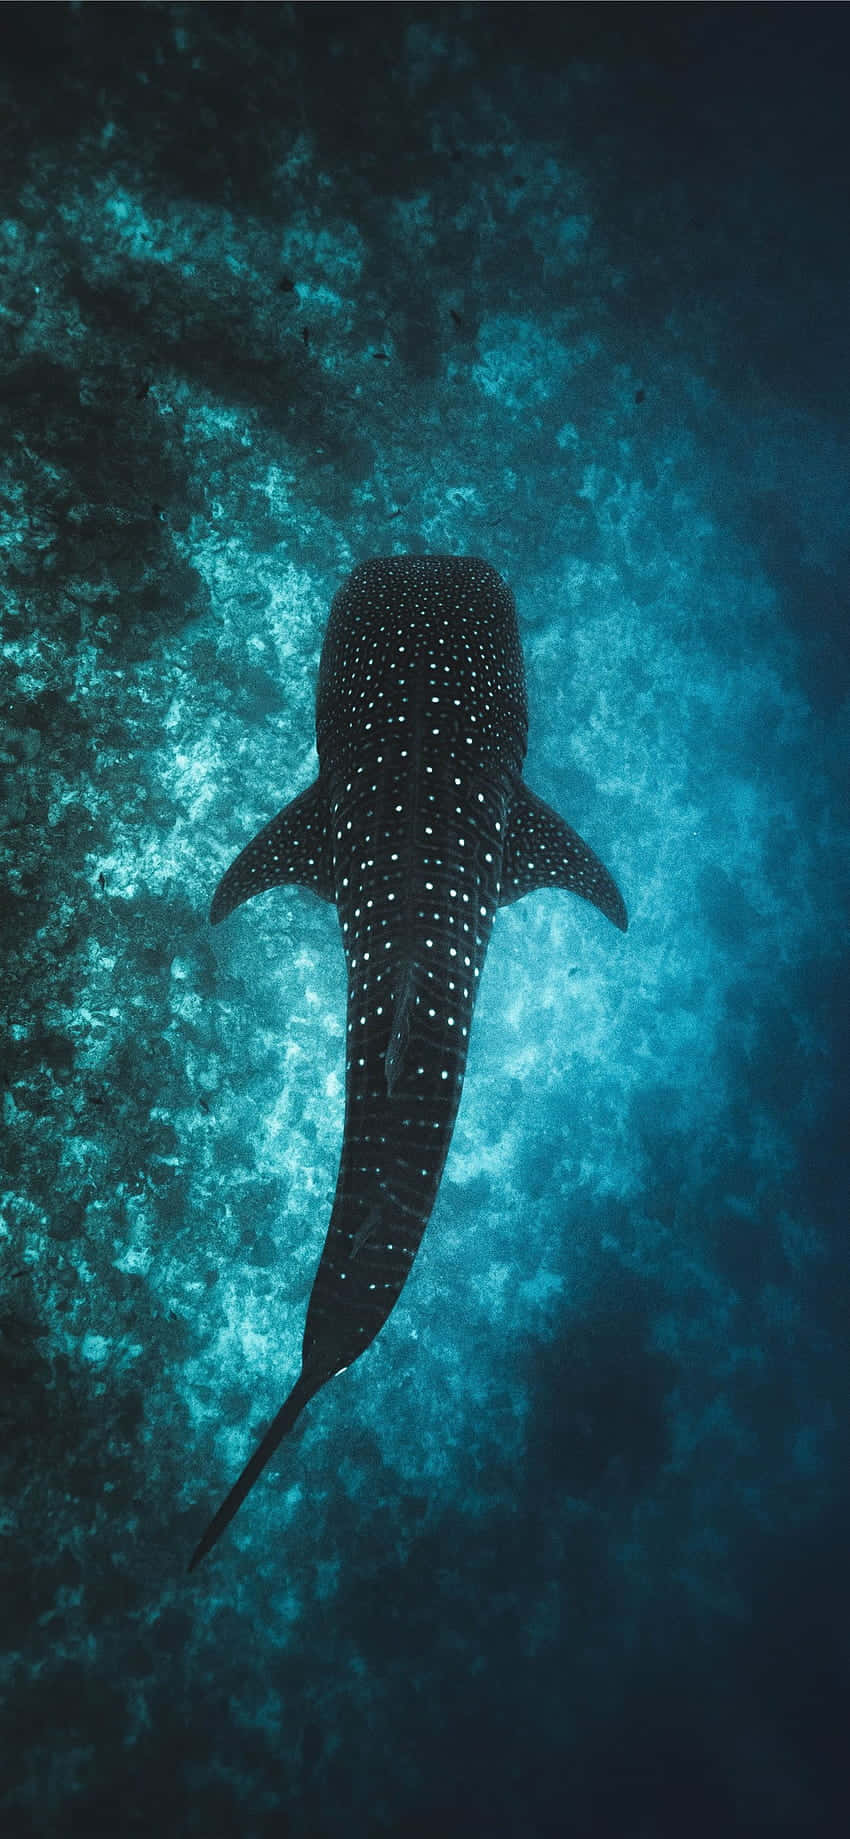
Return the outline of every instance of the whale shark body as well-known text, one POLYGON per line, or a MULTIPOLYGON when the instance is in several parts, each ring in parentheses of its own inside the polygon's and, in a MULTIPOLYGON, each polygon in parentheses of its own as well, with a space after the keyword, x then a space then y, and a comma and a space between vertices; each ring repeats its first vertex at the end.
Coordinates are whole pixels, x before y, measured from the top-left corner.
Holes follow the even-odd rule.
POLYGON ((337 906, 347 966, 346 1104, 342 1153, 330 1224, 307 1310, 300 1377, 192 1555, 190 1570, 210 1550, 309 1399, 364 1352, 385 1324, 408 1277, 434 1204, 458 1109, 475 999, 496 910, 538 888, 560 887, 582 895, 625 932, 626 908, 611 875, 584 841, 521 781, 528 736, 525 678, 513 595, 496 571, 481 559, 429 555, 379 558, 357 566, 333 601, 321 656, 316 711, 319 776, 242 850, 215 890, 210 917, 217 924, 253 894, 298 882, 337 906))

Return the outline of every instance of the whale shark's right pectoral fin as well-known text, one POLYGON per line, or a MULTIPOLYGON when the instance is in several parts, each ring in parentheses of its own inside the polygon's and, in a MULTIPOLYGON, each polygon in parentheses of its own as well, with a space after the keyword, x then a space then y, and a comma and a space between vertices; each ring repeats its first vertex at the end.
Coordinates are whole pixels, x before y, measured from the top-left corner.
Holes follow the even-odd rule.
POLYGON ((500 905, 510 904, 532 891, 548 887, 564 888, 576 893, 593 904, 622 931, 627 930, 628 922, 624 901, 612 877, 601 861, 579 835, 552 809, 521 783, 518 787, 510 814, 505 843, 500 905))
POLYGON ((216 888, 210 911, 210 922, 217 924, 253 895, 284 884, 300 884, 329 902, 335 901, 330 825, 326 788, 321 777, 279 812, 241 852, 228 869, 216 888))

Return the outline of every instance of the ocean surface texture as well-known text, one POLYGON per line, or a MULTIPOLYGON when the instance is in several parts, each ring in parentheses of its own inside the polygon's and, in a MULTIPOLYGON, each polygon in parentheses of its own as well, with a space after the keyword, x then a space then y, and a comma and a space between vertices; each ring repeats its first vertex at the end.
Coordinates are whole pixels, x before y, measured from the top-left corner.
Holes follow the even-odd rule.
MULTIPOLYGON (((17 1839, 837 1839, 850 1830, 845 1746, 850 1702, 847 949, 850 620, 850 275, 847 9, 839 6, 9 5, 0 8, 0 554, 3 1129, 0 1157, 0 1832, 17 1839), (431 1219, 397 1305, 368 1350, 312 1399, 219 1542, 190 1575, 189 1555, 298 1376, 307 1303, 330 1219, 344 1127, 346 976, 338 912, 299 886, 269 889, 211 928, 210 897, 237 851, 316 777, 315 682, 331 601, 353 569, 374 557, 440 554, 483 558, 512 590, 528 684, 527 783, 598 851, 627 903, 627 933, 574 893, 548 887, 494 913, 453 1139, 431 1219)), ((355 1255, 376 1256, 366 1207, 355 1255)), ((403 994, 393 1025, 404 1071, 403 994)))

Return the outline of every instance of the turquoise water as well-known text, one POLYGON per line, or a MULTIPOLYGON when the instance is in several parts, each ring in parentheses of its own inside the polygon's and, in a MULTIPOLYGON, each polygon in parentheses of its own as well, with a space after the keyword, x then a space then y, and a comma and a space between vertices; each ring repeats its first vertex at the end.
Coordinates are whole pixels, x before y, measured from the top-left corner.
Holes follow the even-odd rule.
POLYGON ((850 446, 842 9, 336 6, 2 8, 0 195, 4 1091, 0 1304, 3 1420, 1 1782, 4 1833, 374 1839, 427 1835, 817 1836, 842 1833, 847 1675, 846 814, 850 446), (314 1402, 214 1553, 187 1579, 189 1552, 297 1373, 307 1299, 328 1222, 342 1135, 345 978, 336 913, 299 889, 269 892, 211 931, 209 898, 235 851, 314 776, 315 674, 331 596, 358 560, 409 551, 483 555, 513 587, 530 690, 529 783, 598 849, 626 896, 628 935, 568 893, 538 893, 497 915, 475 1017, 461 1111, 435 1211, 401 1301, 374 1346, 314 1402))

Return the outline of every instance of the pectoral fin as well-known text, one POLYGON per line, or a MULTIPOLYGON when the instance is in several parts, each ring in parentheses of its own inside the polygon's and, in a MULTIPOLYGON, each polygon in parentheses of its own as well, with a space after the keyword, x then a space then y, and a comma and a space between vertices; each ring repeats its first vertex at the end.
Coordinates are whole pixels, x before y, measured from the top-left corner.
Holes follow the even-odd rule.
POLYGON ((576 893, 593 904, 622 931, 627 930, 628 920, 623 899, 611 875, 589 846, 557 813, 534 794, 523 782, 519 784, 510 815, 504 853, 500 905, 510 904, 532 891, 546 887, 563 888, 576 893))
POLYGON ((237 856, 216 888, 210 912, 211 923, 217 924, 255 894, 286 884, 300 884, 329 902, 335 901, 328 806, 324 783, 321 777, 278 813, 237 856))

